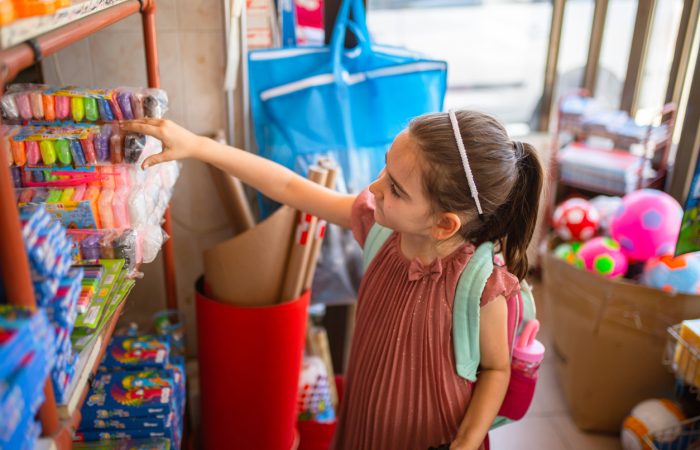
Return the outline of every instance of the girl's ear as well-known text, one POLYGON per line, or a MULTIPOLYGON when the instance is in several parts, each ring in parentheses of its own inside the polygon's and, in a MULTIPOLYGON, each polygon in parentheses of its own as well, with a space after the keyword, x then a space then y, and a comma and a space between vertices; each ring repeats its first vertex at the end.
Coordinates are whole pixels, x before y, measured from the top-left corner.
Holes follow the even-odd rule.
POLYGON ((462 225, 462 221, 457 214, 449 212, 444 212, 437 215, 435 223, 433 224, 431 232, 434 239, 439 240, 445 240, 455 235, 460 229, 462 225))

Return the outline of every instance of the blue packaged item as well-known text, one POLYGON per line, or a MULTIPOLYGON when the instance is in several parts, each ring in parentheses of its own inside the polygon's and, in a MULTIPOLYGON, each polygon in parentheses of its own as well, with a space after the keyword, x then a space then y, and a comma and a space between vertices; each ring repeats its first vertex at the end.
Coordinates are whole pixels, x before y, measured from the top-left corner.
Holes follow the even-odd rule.
POLYGON ((171 445, 170 439, 164 438, 150 438, 146 439, 126 440, 115 440, 92 442, 73 442, 73 450, 170 450, 173 448, 171 445))
POLYGON ((101 430, 108 431, 127 430, 142 429, 156 431, 165 431, 172 427, 176 413, 174 411, 167 415, 159 415, 146 417, 124 418, 117 417, 105 419, 82 420, 79 429, 81 431, 86 431, 101 430))
MULTIPOLYGON (((54 336, 47 319, 45 312, 39 310, 35 315, 28 310, 5 305, 0 305, 0 380, 6 378, 18 368, 22 360, 31 352, 42 348, 48 351, 54 349, 48 340, 53 341, 54 336)), ((53 365, 53 356, 49 362, 53 365)))
POLYGON ((166 416, 175 409, 175 380, 176 372, 169 370, 162 370, 158 371, 146 370, 147 371, 102 373, 93 382, 88 397, 81 411, 84 420, 106 419, 113 418, 142 417, 156 415, 166 416))
POLYGON ((25 357, 20 365, 6 381, 0 385, 0 416, 9 418, 0 422, 0 447, 13 448, 10 443, 18 443, 17 434, 24 435, 24 429, 30 424, 25 418, 33 418, 44 399, 43 390, 44 384, 49 368, 47 364, 46 351, 42 348, 38 348, 25 357))
POLYGON ((136 370, 142 368, 163 368, 168 364, 170 349, 166 337, 149 335, 137 337, 119 336, 113 337, 107 350, 102 365, 103 368, 108 369, 114 367, 126 370, 136 370))
POLYGON ((129 439, 158 438, 165 438, 172 439, 172 433, 169 431, 134 430, 117 430, 115 431, 77 431, 75 434, 75 439, 79 441, 91 442, 92 441, 118 440, 129 439))

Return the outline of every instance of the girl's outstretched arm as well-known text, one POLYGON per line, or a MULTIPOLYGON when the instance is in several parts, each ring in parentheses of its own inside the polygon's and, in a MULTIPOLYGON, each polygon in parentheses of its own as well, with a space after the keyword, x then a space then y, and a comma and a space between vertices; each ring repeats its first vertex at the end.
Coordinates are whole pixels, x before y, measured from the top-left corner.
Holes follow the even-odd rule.
POLYGON ((473 396, 458 431, 457 437, 451 445, 449 449, 472 450, 479 449, 502 404, 510 379, 510 354, 508 346, 507 325, 507 305, 504 297, 500 296, 480 308, 480 372, 474 388, 473 396))
POLYGON ((163 152, 149 157, 144 162, 144 167, 172 160, 195 159, 208 163, 226 172, 258 190, 268 197, 276 201, 304 211, 341 226, 350 227, 351 208, 356 196, 341 194, 312 182, 281 165, 243 150, 237 149, 193 133, 168 120, 154 119, 143 119, 119 123, 122 130, 150 135, 162 141, 163 145, 163 152))

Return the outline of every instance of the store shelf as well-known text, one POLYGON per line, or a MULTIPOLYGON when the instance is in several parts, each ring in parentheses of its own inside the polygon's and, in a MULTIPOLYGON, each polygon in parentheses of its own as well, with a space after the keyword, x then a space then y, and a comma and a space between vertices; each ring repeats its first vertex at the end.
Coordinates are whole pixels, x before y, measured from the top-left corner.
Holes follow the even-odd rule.
MULTIPOLYGON (((35 49, 39 51, 42 57, 52 54, 117 22, 140 11, 143 5, 150 5, 151 1, 145 0, 88 0, 89 3, 101 4, 103 6, 91 9, 87 8, 83 15, 74 16, 66 19, 55 25, 39 29, 30 37, 22 39, 18 37, 12 38, 8 43, 18 42, 11 47, 0 50, 0 85, 11 81, 20 71, 36 62, 35 49), (20 44, 28 39, 33 39, 34 46, 20 44)), ((12 29, 13 24, 2 28, 2 33, 6 32, 5 28, 12 29)), ((31 32, 25 35, 30 36, 31 32)))
POLYGON ((55 14, 19 19, 11 23, 0 28, 0 49, 5 49, 59 28, 118 4, 128 0, 76 0, 73 5, 60 9, 55 14))
POLYGON ((62 420, 67 420, 72 427, 77 428, 81 419, 80 410, 86 398, 89 391, 89 385, 93 375, 95 374, 102 360, 122 311, 126 303, 126 298, 117 308, 102 332, 94 341, 83 350, 75 373, 74 380, 69 387, 67 403, 57 405, 59 416, 62 420))

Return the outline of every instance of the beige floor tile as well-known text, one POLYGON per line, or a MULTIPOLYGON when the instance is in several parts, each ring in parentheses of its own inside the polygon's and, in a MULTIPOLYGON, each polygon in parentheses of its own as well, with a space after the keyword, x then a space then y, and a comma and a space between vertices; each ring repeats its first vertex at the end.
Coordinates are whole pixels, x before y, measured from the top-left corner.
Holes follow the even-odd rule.
POLYGON ((551 418, 543 417, 528 417, 521 421, 506 425, 490 433, 491 450, 569 450, 566 443, 555 430, 556 426, 551 418))
POLYGON ((555 426, 557 432, 567 444, 569 450, 620 450, 621 446, 619 437, 614 435, 609 435, 586 433, 580 431, 572 420, 567 414, 551 418, 555 426))

